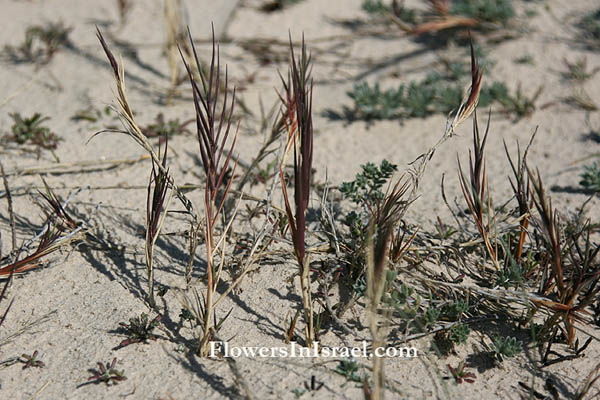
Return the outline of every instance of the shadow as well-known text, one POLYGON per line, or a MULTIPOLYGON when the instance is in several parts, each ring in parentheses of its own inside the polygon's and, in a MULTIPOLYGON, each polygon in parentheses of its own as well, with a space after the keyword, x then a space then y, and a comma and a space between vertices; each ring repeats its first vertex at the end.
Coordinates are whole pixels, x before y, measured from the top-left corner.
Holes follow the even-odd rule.
POLYGON ((600 132, 594 131, 593 130, 583 135, 582 136, 582 140, 592 141, 596 143, 600 143, 600 132))
POLYGON ((594 190, 581 187, 575 187, 570 185, 566 186, 553 185, 550 188, 551 191, 559 193, 574 194, 582 194, 590 196, 594 195, 596 193, 594 190))
POLYGON ((389 120, 394 120, 401 121, 401 117, 393 118, 370 118, 366 119, 357 117, 357 111, 354 110, 346 106, 343 106, 341 111, 331 110, 333 109, 327 109, 321 113, 321 116, 330 120, 331 121, 339 121, 344 122, 344 126, 348 126, 352 123, 359 122, 365 122, 365 129, 369 130, 375 123, 376 121, 389 120))

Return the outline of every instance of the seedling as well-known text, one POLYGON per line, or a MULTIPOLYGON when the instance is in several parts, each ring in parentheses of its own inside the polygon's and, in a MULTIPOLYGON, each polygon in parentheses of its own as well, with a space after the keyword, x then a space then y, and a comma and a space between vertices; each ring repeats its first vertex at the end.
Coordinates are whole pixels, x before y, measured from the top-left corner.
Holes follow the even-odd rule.
POLYGON ((19 144, 31 144, 46 149, 53 150, 57 148, 58 142, 62 140, 47 127, 42 125, 44 122, 50 119, 50 117, 44 117, 39 112, 30 117, 24 117, 19 113, 9 114, 13 121, 13 124, 11 128, 12 136, 8 137, 11 140, 19 144))
POLYGON ((105 116, 109 116, 111 113, 111 106, 106 106, 103 111, 99 110, 92 106, 89 107, 78 110, 71 116, 71 120, 75 121, 79 121, 96 122, 103 118, 105 116))
POLYGON ((38 359, 38 354, 39 354, 37 350, 35 350, 32 355, 22 354, 21 358, 18 360, 25 364, 22 369, 26 369, 32 367, 43 368, 45 365, 45 363, 38 359))
POLYGON ((187 128, 188 125, 195 121, 191 119, 183 122, 178 119, 171 119, 166 121, 163 114, 159 113, 156 117, 154 123, 150 124, 144 128, 142 128, 142 131, 147 138, 170 138, 177 135, 188 134, 192 133, 187 128))
POLYGON ((123 340, 117 347, 117 349, 136 343, 147 343, 148 340, 155 340, 159 337, 152 332, 160 323, 162 315, 158 315, 153 319, 149 321, 149 317, 146 313, 142 313, 139 317, 134 317, 129 319, 129 323, 125 323, 123 322, 119 323, 121 332, 126 335, 127 339, 123 340))
POLYGON ((118 383, 127 379, 124 375, 124 370, 119 371, 115 368, 117 363, 117 358, 115 357, 112 362, 105 365, 101 362, 97 363, 99 369, 89 369, 88 371, 94 375, 88 378, 88 383, 93 383, 95 384, 104 383, 108 386, 113 385, 117 385, 118 383))
POLYGON ((457 367, 453 368, 450 364, 446 364, 451 373, 454 379, 456 384, 462 384, 463 382, 470 383, 474 383, 476 379, 476 375, 474 373, 466 371, 468 364, 463 361, 460 361, 457 367))
POLYGON ((343 376, 350 381, 357 382, 362 382, 362 379, 358 373, 359 367, 358 361, 353 359, 343 359, 345 360, 340 360, 338 365, 334 371, 343 376))
POLYGON ((587 190, 591 191, 595 193, 600 193, 600 165, 595 162, 590 165, 584 166, 584 172, 580 176, 581 179, 579 183, 587 190))
POLYGON ((523 351, 522 350, 522 343, 514 337, 506 337, 499 336, 492 338, 493 342, 491 346, 493 353, 495 357, 498 361, 503 362, 504 358, 511 358, 523 351))
POLYGON ((48 63, 59 49, 70 44, 68 36, 72 29, 63 25, 61 21, 57 23, 50 23, 45 26, 38 25, 28 27, 26 31, 24 41, 19 46, 15 47, 8 45, 4 47, 4 51, 11 62, 18 63, 33 63, 44 64, 48 63))
POLYGON ((516 119, 518 119, 532 115, 536 108, 535 103, 543 91, 543 87, 541 86, 535 91, 531 97, 526 96, 522 91, 520 83, 514 96, 507 93, 500 93, 498 97, 495 100, 501 104, 506 112, 513 113, 516 115, 516 119))
POLYGON ((531 54, 527 54, 525 55, 524 55, 515 59, 514 62, 518 64, 526 64, 533 65, 535 64, 535 60, 533 56, 531 54))

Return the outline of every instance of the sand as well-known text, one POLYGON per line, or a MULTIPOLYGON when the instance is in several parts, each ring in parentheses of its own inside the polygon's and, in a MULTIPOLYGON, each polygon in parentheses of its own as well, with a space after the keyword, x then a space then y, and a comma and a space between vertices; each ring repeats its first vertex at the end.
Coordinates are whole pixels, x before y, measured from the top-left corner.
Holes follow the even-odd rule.
MULTIPOLYGON (((179 233, 186 229, 185 219, 177 214, 167 219, 157 250, 156 285, 170 289, 158 302, 164 314, 157 341, 114 349, 124 337, 115 332, 121 323, 147 310, 144 253, 145 203, 150 164, 145 160, 113 168, 97 167, 84 172, 76 163, 68 173, 43 173, 44 178, 63 200, 80 188, 69 202, 69 211, 85 222, 114 250, 97 249, 84 243, 49 256, 45 267, 15 278, 6 298, 15 300, 0 333, 0 362, 37 350, 46 367, 22 369, 23 363, 0 366, 0 399, 164 399, 237 398, 238 385, 228 362, 198 358, 190 349, 195 344, 193 331, 180 325, 177 290, 185 288, 183 273, 187 259, 186 243, 179 233), (97 362, 110 362, 114 357, 128 379, 114 386, 85 384, 97 362)), ((221 41, 221 64, 227 64, 231 82, 238 86, 238 96, 254 113, 255 119, 243 115, 236 151, 238 159, 249 163, 264 139, 258 130, 259 100, 268 108, 277 100, 278 72, 286 73, 288 34, 297 42, 303 36, 313 53, 315 150, 314 154, 315 182, 337 185, 354 177, 362 164, 386 159, 398 165, 401 173, 442 136, 447 119, 442 115, 398 121, 352 122, 327 118, 327 112, 353 106, 347 93, 355 82, 367 81, 389 87, 423 77, 436 64, 440 53, 389 26, 380 25, 391 34, 383 38, 354 31, 341 22, 366 18, 358 0, 307 0, 268 15, 258 9, 262 1, 216 2, 186 2, 191 30, 202 59, 208 58, 211 19, 221 41), (277 42, 260 56, 271 57, 267 63, 241 45, 258 39, 277 42)), ((42 229, 43 216, 34 201, 43 182, 38 174, 17 173, 25 168, 86 161, 127 160, 142 157, 145 152, 124 134, 105 133, 90 139, 99 130, 120 124, 114 112, 91 123, 70 118, 78 111, 90 107, 101 111, 114 103, 114 85, 109 66, 96 37, 96 26, 104 32, 113 51, 123 56, 130 102, 141 125, 151 124, 158 113, 185 121, 195 116, 188 83, 180 85, 183 97, 164 104, 169 85, 168 63, 163 50, 165 31, 161 0, 136 1, 121 26, 115 2, 79 0, 43 1, 2 1, 2 45, 21 42, 26 26, 59 20, 72 27, 70 48, 62 48, 47 65, 16 64, 4 60, 0 74, 0 134, 9 134, 12 113, 49 115, 47 125, 62 139, 54 153, 42 151, 40 156, 12 147, 0 147, 0 155, 13 193, 19 243, 42 229), (115 39, 135 50, 135 56, 125 52, 115 39)), ((591 69, 600 65, 599 55, 577 44, 572 26, 578 17, 598 6, 593 0, 572 2, 549 0, 539 2, 515 2, 520 15, 529 7, 538 14, 518 20, 518 37, 493 46, 488 55, 495 64, 483 78, 504 81, 513 91, 519 84, 526 95, 543 86, 536 112, 515 122, 509 114, 493 112, 487 152, 487 168, 494 197, 507 200, 511 194, 503 142, 514 152, 517 141, 524 146, 535 129, 539 131, 528 160, 540 171, 556 206, 572 213, 590 196, 577 190, 584 157, 598 153, 598 145, 588 134, 600 125, 600 116, 564 104, 560 100, 573 92, 573 85, 560 78, 564 60, 586 56, 591 69), (520 65, 514 59, 529 55, 534 62, 520 65)), ((537 370, 529 357, 540 358, 535 348, 503 363, 501 367, 472 369, 477 376, 476 383, 455 385, 446 366, 481 352, 490 339, 475 330, 466 345, 458 346, 455 354, 439 358, 425 339, 409 342, 420 351, 414 359, 386 358, 385 373, 391 387, 386 398, 415 398, 516 399, 528 395, 517 383, 522 380, 542 392, 545 379, 553 380, 564 398, 570 398, 595 364, 600 346, 593 340, 584 357, 537 370)), ((297 268, 291 255, 287 258, 275 257, 259 265, 218 308, 219 317, 233 310, 219 333, 232 346, 287 347, 282 336, 300 301, 297 286, 291 283, 297 268)), ((304 392, 300 398, 364 398, 361 386, 334 372, 341 358, 238 357, 234 363, 255 399, 292 399, 314 376, 319 390, 304 392)), ((471 145, 471 119, 435 153, 422 180, 418 198, 404 218, 410 223, 430 227, 437 216, 451 222, 439 188, 444 175, 447 198, 465 207, 458 182, 457 153, 464 165, 471 145)), ((170 139, 172 172, 178 183, 199 184, 202 173, 194 133, 170 139)), ((334 327, 320 338, 323 346, 363 345, 334 327)), ((6 254, 11 245, 4 188, 0 202, 1 245, 6 254)), ((599 103, 600 77, 597 73, 584 88, 599 103)), ((600 200, 596 195, 587 205, 588 216, 597 221, 600 200)), ((345 317, 366 322, 359 306, 345 317)), ((255 196, 265 196, 265 186, 258 185, 250 189, 255 196)), ((201 205, 202 191, 189 192, 191 200, 201 205)), ((198 248, 196 269, 204 268, 202 248, 198 248)), ((598 328, 585 326, 585 331, 600 338, 598 328)), ((317 208, 320 200, 314 195, 310 206, 317 208)), ((479 117, 484 124, 488 117, 481 109, 479 117)), ((370 360, 359 359, 361 366, 370 366, 370 360)), ((417 0, 405 4, 423 7, 417 0)), ((369 338, 368 329, 359 334, 369 338)))

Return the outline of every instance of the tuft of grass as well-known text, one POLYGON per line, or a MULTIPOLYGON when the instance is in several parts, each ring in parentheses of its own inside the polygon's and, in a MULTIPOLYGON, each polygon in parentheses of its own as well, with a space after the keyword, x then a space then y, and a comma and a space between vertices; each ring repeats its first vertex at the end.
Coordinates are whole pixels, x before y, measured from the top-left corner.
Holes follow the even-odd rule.
POLYGON ((46 215, 46 219, 43 230, 32 239, 8 255, 0 258, 0 276, 10 276, 13 274, 21 274, 26 272, 43 266, 42 260, 49 255, 61 248, 69 245, 74 242, 85 238, 86 234, 85 225, 77 223, 65 209, 58 198, 52 191, 44 180, 43 182, 46 189, 46 193, 39 193, 46 204, 42 204, 42 211, 46 215), (39 241, 36 250, 31 250, 32 245, 35 241, 39 241), (22 257, 21 254, 27 254, 22 257))
POLYGON ((49 62, 60 48, 70 45, 69 35, 72 29, 66 26, 61 22, 56 23, 49 23, 44 26, 40 25, 31 26, 27 28, 23 42, 19 46, 5 45, 4 52, 6 56, 11 62, 18 63, 30 63, 45 64, 49 62))
POLYGON ((578 83, 582 83, 593 77, 599 70, 600 72, 600 67, 596 67, 591 70, 588 70, 587 57, 582 57, 572 62, 564 58, 563 62, 567 70, 561 73, 562 79, 569 81, 574 81, 578 83))
POLYGON ((580 176, 581 179, 579 183, 587 190, 591 191, 595 193, 600 193, 600 166, 595 161, 593 164, 582 167, 585 168, 583 172, 580 176))
POLYGON ((159 314, 150 321, 148 314, 143 313, 138 317, 133 317, 129 319, 129 323, 125 323, 123 322, 119 323, 121 332, 128 337, 117 346, 117 349, 136 343, 147 343, 148 340, 156 340, 157 338, 153 331, 160 323, 162 316, 159 314))
MULTIPOLYGON (((539 172, 534 173, 528 170, 534 189, 533 197, 534 203, 539 215, 539 219, 536 223, 547 250, 545 266, 548 272, 544 276, 540 285, 546 295, 553 295, 553 300, 543 300, 535 302, 548 310, 550 313, 539 336, 555 337, 560 328, 561 332, 569 346, 573 347, 576 342, 575 322, 584 320, 585 309, 593 303, 600 292, 600 267, 596 258, 600 252, 600 246, 591 242, 591 231, 589 221, 565 226, 559 212, 553 208, 551 200, 546 194, 539 172)), ((551 339, 548 345, 548 353, 552 343, 551 339)))
POLYGON ((311 347, 315 337, 314 313, 310 281, 310 258, 306 253, 305 237, 306 233, 306 213, 308 208, 312 179, 313 142, 312 99, 311 58, 307 52, 303 37, 300 59, 296 60, 290 36, 290 64, 287 81, 282 79, 284 87, 283 112, 286 117, 285 124, 288 135, 284 158, 280 164, 280 176, 285 204, 285 209, 293 243, 295 257, 298 263, 301 287, 302 306, 305 325, 305 338, 306 346, 311 347), (283 167, 285 158, 293 149, 294 159, 294 198, 295 210, 293 210, 289 200, 283 167))
POLYGON ((490 116, 488 116, 488 121, 483 139, 480 136, 476 112, 473 119, 473 153, 469 152, 469 181, 465 178, 460 161, 458 160, 460 186, 474 222, 483 241, 488 254, 499 272, 500 268, 498 257, 498 249, 491 236, 491 227, 492 223, 489 217, 484 218, 484 210, 489 210, 491 201, 489 193, 485 163, 484 150, 487 138, 489 132, 490 116))
POLYGON ((8 114, 14 122, 11 128, 12 135, 6 138, 19 144, 31 144, 46 149, 53 150, 57 148, 58 142, 63 140, 50 130, 51 129, 43 125, 44 122, 50 119, 50 117, 45 117, 38 113, 33 114, 31 117, 24 117, 19 113, 8 114))

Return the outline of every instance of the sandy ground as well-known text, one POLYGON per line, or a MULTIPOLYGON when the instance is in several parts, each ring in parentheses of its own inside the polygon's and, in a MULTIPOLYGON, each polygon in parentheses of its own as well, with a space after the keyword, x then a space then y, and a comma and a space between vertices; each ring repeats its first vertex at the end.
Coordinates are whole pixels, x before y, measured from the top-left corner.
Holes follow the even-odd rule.
MULTIPOLYGON (((46 367, 23 369, 21 363, 0 368, 0 397, 6 399, 166 399, 233 398, 237 385, 227 362, 197 358, 186 348, 195 338, 189 329, 178 330, 180 305, 173 293, 186 285, 182 276, 187 255, 185 242, 178 236, 164 236, 158 243, 156 280, 169 290, 159 302, 165 313, 158 340, 114 350, 123 337, 114 332, 120 323, 147 310, 144 255, 145 189, 102 189, 108 186, 146 186, 150 166, 148 160, 111 169, 102 168, 84 173, 44 174, 45 179, 63 199, 77 188, 83 188, 69 203, 73 213, 93 226, 120 251, 98 251, 85 246, 53 255, 49 266, 16 278, 7 296, 15 301, 0 332, 0 361, 38 350, 46 367), (128 380, 110 387, 85 383, 98 361, 108 362, 116 357, 128 380)), ((216 30, 222 34, 221 61, 228 64, 230 78, 239 88, 238 95, 251 110, 258 110, 260 98, 267 109, 276 101, 277 71, 286 72, 288 31, 295 41, 303 34, 314 58, 315 181, 337 185, 354 177, 362 164, 387 159, 403 168, 441 138, 445 125, 445 116, 368 123, 334 120, 325 115, 353 105, 346 93, 358 81, 379 82, 385 87, 421 77, 436 64, 439 53, 401 33, 381 39, 354 31, 341 22, 366 18, 358 0, 307 0, 270 15, 258 10, 259 1, 242 1, 216 30), (273 58, 267 64, 239 45, 244 39, 273 39, 277 43, 261 54, 273 58)), ((115 54, 125 51, 114 39, 130 44, 136 56, 123 55, 131 104, 141 125, 151 124, 158 113, 184 121, 193 117, 193 103, 181 98, 164 105, 164 96, 169 87, 168 68, 163 49, 165 34, 161 0, 135 1, 124 25, 120 25, 115 2, 78 0, 23 1, 1 0, 2 45, 20 43, 28 25, 60 20, 72 28, 70 48, 62 50, 44 67, 4 62, 0 74, 0 124, 2 136, 10 131, 10 113, 29 115, 38 112, 52 117, 46 124, 63 139, 54 153, 61 163, 139 158, 144 153, 128 136, 105 133, 89 141, 95 131, 118 124, 114 113, 95 122, 75 122, 71 118, 77 111, 90 107, 100 110, 113 103, 113 80, 95 33, 95 25, 105 32, 115 54)), ((589 132, 600 125, 599 113, 588 113, 559 102, 574 89, 560 78, 564 58, 572 60, 585 55, 591 68, 600 66, 600 56, 577 45, 572 22, 598 5, 596 1, 514 1, 521 16, 526 8, 535 8, 537 15, 519 20, 519 36, 494 46, 488 57, 496 63, 484 79, 504 81, 513 91, 520 83, 526 95, 544 85, 534 114, 515 122, 501 111, 492 114, 487 167, 495 197, 510 198, 509 171, 501 142, 516 150, 516 140, 524 145, 537 126, 539 134, 528 158, 541 172, 556 206, 573 212, 589 196, 577 190, 584 157, 598 152, 598 143, 589 139, 589 132), (532 64, 517 64, 515 58, 531 55, 532 64)), ((396 392, 388 391, 387 398, 422 398, 517 399, 526 394, 516 382, 531 382, 533 374, 539 391, 547 378, 556 381, 563 398, 569 398, 596 363, 599 346, 594 340, 585 357, 536 371, 526 352, 496 368, 476 370, 477 383, 457 385, 443 378, 449 375, 446 367, 481 349, 481 334, 473 333, 468 343, 447 358, 437 358, 426 340, 410 342, 421 352, 417 359, 386 359, 385 372, 396 392)), ((220 315, 233 310, 219 334, 233 346, 284 347, 283 332, 297 305, 299 294, 289 282, 297 268, 291 260, 265 264, 245 279, 239 290, 218 307, 220 315)), ((312 379, 325 383, 319 390, 303 394, 301 398, 362 398, 362 388, 334 372, 339 359, 238 357, 237 366, 255 398, 295 398, 293 391, 312 379)), ((470 121, 436 152, 421 183, 420 197, 405 216, 409 223, 428 225, 438 216, 450 217, 440 193, 440 179, 445 175, 447 197, 461 201, 457 175, 457 153, 465 163, 471 143, 470 121)), ((38 175, 11 174, 27 167, 51 166, 58 161, 46 150, 39 156, 16 149, 0 147, 0 154, 13 192, 19 242, 31 237, 41 229, 42 215, 33 201, 42 182, 38 175)), ((198 183, 201 172, 194 135, 182 135, 171 140, 171 169, 179 183, 198 183)), ((256 129, 258 121, 243 120, 236 152, 241 160, 250 161, 264 139, 256 129)), ((211 26, 200 8, 187 1, 192 34, 198 39, 208 39, 211 26)), ((10 232, 4 195, 0 200, 1 248, 10 250, 10 232)), ((586 90, 599 103, 600 77, 599 73, 586 83, 586 90)), ((320 339, 327 346, 345 345, 338 331, 330 331, 320 339)), ((169 218, 163 232, 172 233, 186 228, 182 218, 169 218)), ((589 202, 590 217, 598 219, 599 197, 589 202)), ((206 40, 197 44, 202 58, 208 59, 209 49, 206 40)), ((190 198, 200 204, 201 191, 190 192, 190 198)), ((254 187, 255 195, 264 195, 264 187, 254 187)), ((598 330, 587 326, 589 332, 600 337, 598 330)), ((361 343, 348 337, 350 346, 361 343)))

